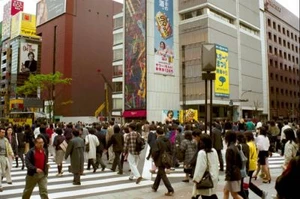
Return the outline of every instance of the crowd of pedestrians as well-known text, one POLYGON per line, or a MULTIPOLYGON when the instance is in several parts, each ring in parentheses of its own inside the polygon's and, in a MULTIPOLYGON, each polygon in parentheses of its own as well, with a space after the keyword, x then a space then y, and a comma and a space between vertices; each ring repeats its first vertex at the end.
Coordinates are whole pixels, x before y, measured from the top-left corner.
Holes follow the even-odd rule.
MULTIPOLYGON (((185 183, 193 182, 192 191, 192 198, 214 199, 218 198, 216 192, 220 178, 219 173, 224 172, 226 184, 225 183, 223 198, 227 199, 231 196, 235 199, 248 199, 250 190, 262 198, 266 198, 267 192, 259 188, 254 182, 260 177, 263 183, 270 183, 272 179, 267 159, 275 152, 279 152, 284 157, 283 172, 276 181, 277 198, 294 199, 291 189, 299 182, 300 178, 295 178, 299 173, 300 168, 299 157, 300 132, 299 125, 289 123, 285 121, 284 124, 272 121, 265 123, 260 122, 254 123, 250 120, 246 122, 242 119, 237 124, 226 120, 212 122, 212 132, 205 128, 205 124, 198 122, 180 124, 178 120, 169 121, 165 123, 157 122, 137 122, 133 121, 124 125, 116 124, 112 121, 105 123, 95 123, 88 128, 80 122, 73 124, 59 124, 37 123, 32 127, 28 125, 22 126, 14 126, 10 124, 0 125, 0 179, 5 178, 8 184, 13 184, 10 173, 13 160, 16 159, 16 167, 19 167, 19 158, 21 162, 21 170, 27 168, 26 183, 23 194, 23 198, 30 198, 33 188, 38 184, 41 198, 48 198, 47 186, 48 164, 48 156, 52 156, 57 166, 57 177, 63 176, 63 162, 70 158, 69 172, 73 173, 73 185, 81 185, 80 175, 84 175, 84 169, 90 170, 92 167, 94 174, 100 167, 103 172, 108 164, 112 164, 110 170, 120 175, 124 173, 123 165, 126 160, 130 169, 129 180, 139 184, 143 179, 138 169, 143 142, 138 138, 143 138, 148 144, 150 148, 146 158, 152 162, 150 173, 157 174, 151 189, 156 192, 162 180, 167 190, 165 196, 172 196, 176 193, 168 178, 168 174, 182 165, 185 176, 181 181, 185 183), (209 175, 210 186, 203 187, 207 179, 209 175), (103 159, 103 154, 107 160, 107 165, 103 159), (86 160, 88 168, 83 168, 86 160), (226 151, 223 159, 222 150, 226 151)), ((0 180, 0 192, 3 190, 0 180)))

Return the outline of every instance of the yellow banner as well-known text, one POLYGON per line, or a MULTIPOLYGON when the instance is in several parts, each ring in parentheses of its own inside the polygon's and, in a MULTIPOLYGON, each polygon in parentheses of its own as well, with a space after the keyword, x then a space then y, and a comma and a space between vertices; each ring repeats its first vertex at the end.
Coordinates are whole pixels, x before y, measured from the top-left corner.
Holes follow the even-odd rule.
POLYGON ((101 113, 105 107, 105 102, 103 102, 98 108, 95 112, 95 117, 99 116, 100 112, 101 113))
POLYGON ((12 17, 11 26, 11 39, 12 39, 20 35, 33 38, 39 38, 38 34, 37 36, 36 33, 36 19, 35 15, 34 15, 21 12, 18 13, 12 17))
POLYGON ((216 45, 216 54, 217 58, 216 63, 216 78, 214 86, 215 96, 220 97, 225 97, 229 98, 230 90, 229 77, 229 73, 228 54, 228 49, 229 48, 218 45, 216 45))
POLYGON ((180 124, 181 123, 194 121, 198 121, 198 110, 190 109, 186 110, 180 110, 179 117, 180 124))
POLYGON ((30 118, 10 118, 9 117, 8 122, 11 123, 15 125, 24 126, 26 124, 27 124, 31 126, 33 123, 32 119, 30 118))

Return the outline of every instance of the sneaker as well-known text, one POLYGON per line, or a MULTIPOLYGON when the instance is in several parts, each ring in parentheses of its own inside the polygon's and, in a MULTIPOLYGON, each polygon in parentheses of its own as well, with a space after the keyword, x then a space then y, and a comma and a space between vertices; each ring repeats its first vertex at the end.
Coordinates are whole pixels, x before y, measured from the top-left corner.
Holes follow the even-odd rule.
POLYGON ((266 199, 268 194, 267 192, 263 191, 262 198, 262 199, 266 199))

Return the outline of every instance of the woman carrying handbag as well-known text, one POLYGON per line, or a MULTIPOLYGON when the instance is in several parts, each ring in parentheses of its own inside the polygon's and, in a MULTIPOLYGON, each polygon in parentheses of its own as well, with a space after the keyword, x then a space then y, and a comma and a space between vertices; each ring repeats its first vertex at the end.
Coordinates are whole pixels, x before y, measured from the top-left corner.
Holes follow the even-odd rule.
POLYGON ((200 142, 197 144, 200 144, 200 150, 198 153, 197 159, 196 166, 193 179, 194 184, 193 189, 192 195, 192 199, 197 199, 201 196, 202 199, 216 199, 218 198, 216 194, 219 173, 219 169, 218 164, 219 164, 218 155, 215 149, 212 148, 212 141, 209 135, 205 134, 201 134, 200 137, 200 142), (206 187, 212 187, 210 188, 203 188, 197 189, 200 187, 206 187), (211 186, 206 186, 208 185, 213 185, 211 186), (207 179, 211 178, 211 180, 207 179), (209 178, 204 178, 207 177, 209 178))

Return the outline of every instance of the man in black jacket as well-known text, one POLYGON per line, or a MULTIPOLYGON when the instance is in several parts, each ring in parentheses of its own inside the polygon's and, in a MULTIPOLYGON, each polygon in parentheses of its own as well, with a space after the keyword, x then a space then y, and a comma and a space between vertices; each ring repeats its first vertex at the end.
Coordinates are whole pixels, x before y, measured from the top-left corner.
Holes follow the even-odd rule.
POLYGON ((217 125, 214 121, 214 123, 212 123, 212 138, 213 148, 216 149, 218 156, 220 167, 220 171, 224 171, 224 163, 223 159, 222 152, 221 152, 223 148, 223 142, 222 138, 221 129, 220 131, 217 127, 217 125))
POLYGON ((157 138, 153 146, 152 151, 152 157, 155 163, 155 164, 158 168, 158 172, 156 178, 152 187, 152 190, 156 192, 159 186, 161 178, 169 192, 165 193, 166 196, 171 196, 174 194, 174 190, 169 181, 166 175, 165 168, 166 170, 165 165, 162 164, 162 155, 164 151, 165 151, 171 155, 172 154, 171 149, 171 144, 169 140, 165 137, 164 132, 162 128, 157 128, 156 133, 157 131, 157 138))
POLYGON ((102 155, 104 150, 106 147, 106 139, 105 134, 101 132, 101 127, 99 124, 97 127, 96 125, 96 130, 97 130, 95 134, 96 138, 97 137, 99 141, 99 146, 97 146, 96 151, 96 168, 100 167, 99 166, 100 163, 102 170, 103 171, 104 171, 106 167, 106 166, 103 161, 102 159, 102 155))
POLYGON ((38 184, 40 197, 43 199, 48 199, 47 183, 48 169, 48 155, 43 147, 44 143, 44 138, 40 135, 39 134, 35 140, 35 147, 30 149, 26 155, 25 162, 27 169, 27 173, 25 187, 23 192, 22 199, 29 199, 36 184, 38 184))

